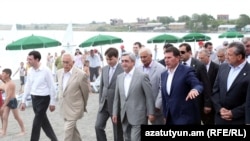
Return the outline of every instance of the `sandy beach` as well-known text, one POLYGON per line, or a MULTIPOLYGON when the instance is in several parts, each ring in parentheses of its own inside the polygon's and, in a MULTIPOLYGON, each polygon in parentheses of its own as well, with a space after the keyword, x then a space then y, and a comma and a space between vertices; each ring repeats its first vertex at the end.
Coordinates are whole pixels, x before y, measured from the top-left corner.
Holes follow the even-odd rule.
MULTIPOLYGON (((0 137, 0 141, 29 141, 30 139, 31 132, 33 119, 34 117, 34 113, 32 107, 32 105, 31 105, 27 107, 25 111, 19 111, 19 113, 24 122, 26 130, 26 134, 23 136, 18 136, 20 129, 17 122, 14 118, 12 113, 10 113, 9 118, 7 133, 8 134, 4 137, 0 137)), ((95 131, 94 127, 98 108, 98 94, 92 94, 89 96, 87 108, 88 112, 84 114, 84 117, 80 120, 77 123, 79 131, 84 141, 96 141, 95 131)), ((59 107, 56 107, 56 110, 53 112, 47 111, 47 114, 53 128, 57 136, 59 141, 63 141, 63 135, 64 137, 63 128, 63 120, 59 113, 59 107)), ((111 123, 110 119, 107 124, 106 130, 107 134, 107 140, 111 141, 112 139, 113 141, 113 136, 111 123)), ((49 141, 49 138, 45 135, 43 131, 41 131, 40 140, 41 141, 49 141)), ((18 91, 20 85, 19 80, 15 80, 16 84, 16 90, 18 91)))

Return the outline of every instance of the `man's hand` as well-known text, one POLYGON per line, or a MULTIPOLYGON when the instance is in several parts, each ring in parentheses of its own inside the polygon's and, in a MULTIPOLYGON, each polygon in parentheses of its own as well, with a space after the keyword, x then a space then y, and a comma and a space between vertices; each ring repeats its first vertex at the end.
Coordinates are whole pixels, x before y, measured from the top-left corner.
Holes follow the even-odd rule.
POLYGON ((190 98, 191 100, 195 98, 199 95, 199 93, 196 89, 192 89, 188 94, 186 98, 186 100, 187 102, 190 98))
POLYGON ((155 116, 153 115, 148 115, 148 119, 151 123, 155 121, 155 116))
POLYGON ((49 108, 52 113, 55 109, 55 105, 50 105, 49 108))
POLYGON ((26 107, 26 104, 25 103, 21 103, 20 108, 21 111, 24 111, 26 107))
POLYGON ((114 124, 117 124, 117 116, 112 116, 112 120, 114 124))

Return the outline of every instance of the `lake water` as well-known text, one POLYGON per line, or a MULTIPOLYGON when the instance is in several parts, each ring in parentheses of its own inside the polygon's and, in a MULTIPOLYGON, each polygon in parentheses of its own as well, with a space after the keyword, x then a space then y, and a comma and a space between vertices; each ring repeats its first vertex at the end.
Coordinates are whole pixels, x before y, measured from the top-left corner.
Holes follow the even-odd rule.
MULTIPOLYGON (((133 43, 137 41, 141 42, 143 44, 147 47, 151 47, 154 56, 154 48, 155 44, 147 44, 147 40, 153 37, 164 33, 162 32, 92 32, 78 31, 74 31, 72 37, 73 35, 73 43, 71 44, 78 45, 73 48, 67 48, 62 46, 56 47, 36 49, 42 53, 42 58, 41 62, 44 63, 46 62, 46 57, 49 51, 53 56, 56 51, 60 56, 60 52, 63 48, 71 52, 74 52, 75 48, 79 48, 77 46, 81 43, 91 37, 99 34, 110 35, 119 37, 123 39, 123 43, 121 43, 110 45, 106 45, 101 47, 99 46, 95 47, 81 48, 80 49, 83 53, 84 49, 97 49, 103 52, 103 54, 108 47, 114 47, 118 48, 122 45, 124 45, 126 51, 132 51, 133 43)), ((17 39, 24 37, 29 36, 33 34, 35 35, 44 36, 56 39, 64 43, 66 31, 51 31, 39 30, 11 31, 13 30, 7 31, 0 31, 0 65, 2 68, 8 68, 12 69, 13 73, 18 69, 20 61, 26 62, 27 54, 32 50, 25 50, 11 51, 5 50, 6 45, 17 39)), ((223 41, 228 40, 226 41, 231 41, 234 39, 219 39, 217 33, 211 33, 209 34, 205 34, 211 37, 211 41, 215 48, 221 45, 223 41)), ((156 58, 161 60, 163 57, 162 48, 164 44, 156 44, 158 48, 158 52, 156 58)), ((165 33, 173 35, 181 37, 188 33, 165 33)), ((193 49, 199 46, 196 43, 189 42, 193 49)), ((19 77, 18 74, 12 79, 16 79, 19 77)), ((175 46, 178 47, 179 43, 175 44, 175 46)), ((244 36, 250 36, 249 34, 244 36)), ((233 40, 238 40, 237 38, 233 40)), ((155 58, 155 56, 152 57, 155 58)), ((106 64, 106 62, 103 63, 106 64)))

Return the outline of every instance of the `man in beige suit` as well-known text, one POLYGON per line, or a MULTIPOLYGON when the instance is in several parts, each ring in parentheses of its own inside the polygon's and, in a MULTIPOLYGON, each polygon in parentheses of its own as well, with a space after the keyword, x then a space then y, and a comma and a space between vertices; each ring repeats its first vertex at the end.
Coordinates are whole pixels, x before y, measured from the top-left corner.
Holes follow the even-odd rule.
POLYGON ((58 70, 57 73, 58 87, 59 93, 60 113, 64 119, 64 141, 82 141, 80 134, 77 128, 76 129, 76 124, 77 120, 83 117, 83 113, 87 111, 86 109, 89 91, 88 84, 88 79, 86 73, 79 69, 74 66, 73 56, 67 53, 63 54, 62 59, 63 69, 58 70))

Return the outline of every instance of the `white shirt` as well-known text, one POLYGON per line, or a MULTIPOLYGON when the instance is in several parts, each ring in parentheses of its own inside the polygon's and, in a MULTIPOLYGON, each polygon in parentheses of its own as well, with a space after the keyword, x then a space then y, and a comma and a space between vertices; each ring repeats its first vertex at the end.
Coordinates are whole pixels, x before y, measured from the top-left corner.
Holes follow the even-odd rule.
POLYGON ((246 59, 249 64, 250 62, 250 55, 248 55, 246 59))
POLYGON ((179 65, 179 63, 172 71, 168 70, 168 75, 166 87, 168 95, 170 95, 172 82, 176 69, 179 65))
POLYGON ((211 63, 211 59, 206 66, 207 73, 209 70, 210 65, 211 63))
POLYGON ((94 55, 94 56, 89 55, 87 58, 87 59, 89 62, 89 67, 93 68, 98 67, 102 66, 101 65, 101 61, 99 55, 95 54, 94 55))
POLYGON ((25 103, 26 100, 29 95, 42 96, 46 96, 50 95, 50 105, 55 105, 56 101, 56 90, 52 74, 51 70, 46 66, 40 65, 38 69, 35 70, 32 66, 32 68, 30 68, 27 78, 27 81, 25 85, 24 93, 22 99, 22 103, 25 103))
POLYGON ((129 73, 124 72, 125 76, 124 78, 124 82, 125 96, 127 97, 128 96, 128 92, 132 78, 135 68, 134 66, 129 73))
POLYGON ((65 73, 64 71, 63 76, 63 80, 62 78, 63 82, 62 81, 63 84, 63 91, 64 91, 68 83, 68 79, 69 81, 71 74, 72 76, 72 68, 70 71, 65 73))
POLYGON ((150 71, 152 67, 153 62, 152 60, 148 67, 143 66, 143 72, 147 74, 149 74, 150 71))
POLYGON ((227 84, 227 89, 228 91, 231 86, 233 82, 243 68, 245 66, 246 62, 245 60, 244 62, 239 65, 236 67, 234 67, 230 65, 231 68, 229 74, 228 73, 227 84))

